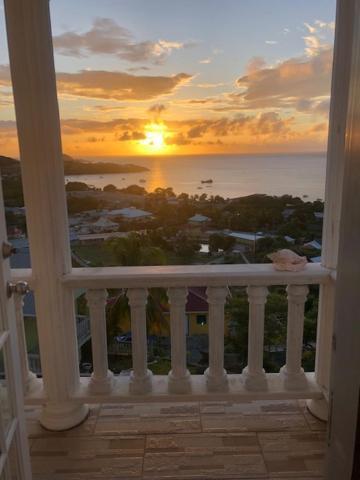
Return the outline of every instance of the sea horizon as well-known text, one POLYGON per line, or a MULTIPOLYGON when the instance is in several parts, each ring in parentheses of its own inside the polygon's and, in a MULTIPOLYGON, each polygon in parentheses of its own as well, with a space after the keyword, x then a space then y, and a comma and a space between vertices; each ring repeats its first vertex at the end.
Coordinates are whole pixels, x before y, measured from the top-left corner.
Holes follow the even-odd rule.
POLYGON ((89 161, 110 161, 118 163, 131 163, 148 168, 150 170, 138 173, 91 175, 67 176, 67 181, 82 181, 102 189, 105 185, 112 184, 119 188, 123 188, 135 184, 140 185, 150 192, 159 187, 173 187, 175 194, 186 193, 192 195, 196 194, 219 195, 225 198, 234 198, 254 194, 264 194, 280 196, 287 194, 312 200, 324 198, 326 159, 326 152, 300 153, 296 152, 292 154, 285 153, 277 154, 272 153, 262 154, 230 154, 159 156, 104 156, 81 157, 89 161), (202 184, 206 180, 212 180, 211 184, 202 184))

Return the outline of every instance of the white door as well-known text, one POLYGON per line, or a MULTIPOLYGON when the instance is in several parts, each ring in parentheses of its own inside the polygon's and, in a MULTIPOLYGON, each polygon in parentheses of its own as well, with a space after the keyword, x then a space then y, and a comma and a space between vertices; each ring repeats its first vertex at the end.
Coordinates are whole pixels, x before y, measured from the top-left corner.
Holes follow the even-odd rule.
POLYGON ((0 260, 1 264, 0 273, 0 480, 31 480, 31 472, 28 443, 26 433, 20 363, 15 315, 14 301, 9 291, 10 271, 9 258, 3 258, 7 256, 6 247, 7 241, 6 228, 1 183, 0 178, 0 260))

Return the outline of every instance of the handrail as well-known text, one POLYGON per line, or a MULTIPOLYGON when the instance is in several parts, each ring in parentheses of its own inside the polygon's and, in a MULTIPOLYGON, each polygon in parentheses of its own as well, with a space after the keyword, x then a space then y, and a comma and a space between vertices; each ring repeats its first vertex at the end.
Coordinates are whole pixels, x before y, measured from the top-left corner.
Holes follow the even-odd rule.
MULTIPOLYGON (((327 285, 320 292, 327 291, 327 287, 333 285, 332 270, 318 264, 308 264, 301 272, 275 271, 273 264, 207 265, 82 268, 73 268, 71 272, 58 278, 68 290, 85 290, 89 311, 91 337, 97 340, 92 342, 93 372, 86 384, 81 380, 84 389, 80 395, 84 401, 102 398, 104 402, 111 401, 115 398, 136 398, 140 394, 156 398, 169 398, 173 395, 187 395, 190 399, 197 395, 204 398, 213 393, 227 399, 233 392, 250 398, 262 398, 265 394, 279 399, 282 394, 288 398, 322 398, 321 387, 313 373, 304 373, 302 366, 302 357, 304 314, 309 285, 327 285), (128 378, 114 376, 109 369, 106 321, 106 301, 109 288, 125 288, 130 308, 132 339, 131 349, 133 368, 128 378), (227 374, 224 368, 224 323, 225 305, 229 286, 246 286, 249 304, 248 362, 241 374, 227 374), (166 378, 155 375, 148 369, 147 350, 146 308, 148 299, 148 288, 162 287, 167 289, 170 307, 171 355, 171 369, 166 378), (185 318, 188 288, 193 286, 206 286, 209 329, 209 363, 204 375, 192 376, 187 368, 185 318), (277 374, 266 373, 263 368, 264 329, 266 301, 269 286, 286 286, 288 307, 286 363, 277 374)), ((37 287, 31 269, 12 270, 13 280, 27 280, 32 290, 37 287)), ((24 383, 28 397, 32 395, 34 381, 28 363, 24 362, 24 383)), ((18 308, 18 324, 23 324, 22 308, 18 308)), ((23 345, 22 354, 25 359, 28 353, 23 345)))
POLYGON ((299 272, 276 271, 272 264, 201 265, 181 266, 116 267, 105 267, 73 268, 71 273, 65 274, 62 279, 64 285, 73 288, 141 288, 193 286, 243 286, 252 285, 257 286, 280 285, 325 284, 331 281, 331 270, 324 267, 319 263, 305 265, 305 269, 299 272))

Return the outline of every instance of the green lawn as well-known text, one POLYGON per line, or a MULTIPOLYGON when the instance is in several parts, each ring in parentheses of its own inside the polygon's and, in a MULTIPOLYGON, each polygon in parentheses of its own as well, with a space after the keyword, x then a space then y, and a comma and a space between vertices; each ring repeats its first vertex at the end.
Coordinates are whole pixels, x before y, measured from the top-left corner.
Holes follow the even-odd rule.
POLYGON ((91 262, 88 265, 92 267, 105 266, 113 266, 117 264, 115 256, 112 253, 103 243, 98 245, 73 245, 72 250, 75 254, 83 260, 91 262))

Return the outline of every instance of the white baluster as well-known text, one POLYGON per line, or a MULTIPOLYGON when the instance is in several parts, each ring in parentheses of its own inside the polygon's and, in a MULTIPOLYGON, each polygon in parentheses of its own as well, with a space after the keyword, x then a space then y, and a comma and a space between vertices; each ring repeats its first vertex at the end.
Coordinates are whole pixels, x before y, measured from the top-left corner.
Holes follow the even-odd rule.
POLYGON ((246 387, 251 390, 263 390, 267 388, 266 376, 263 367, 264 333, 264 321, 265 305, 268 292, 267 287, 261 286, 249 286, 247 289, 249 304, 249 321, 248 344, 248 364, 243 371, 246 387))
POLYGON ((130 392, 136 394, 143 394, 151 391, 152 386, 151 382, 152 372, 147 369, 147 343, 146 320, 146 308, 148 292, 143 288, 136 289, 129 289, 127 295, 131 309, 131 323, 132 345, 132 352, 133 370, 130 377, 130 392))
POLYGON ((21 373, 23 382, 24 394, 28 393, 35 388, 38 383, 37 377, 34 373, 30 371, 29 367, 27 347, 26 341, 24 319, 23 313, 24 297, 23 295, 16 293, 14 296, 15 309, 16 317, 16 322, 18 334, 19 349, 21 366, 21 373))
POLYGON ((173 393, 186 393, 190 391, 191 387, 191 377, 186 365, 186 316, 185 311, 186 305, 186 301, 188 293, 186 288, 169 288, 168 294, 170 305, 171 346, 171 370, 169 374, 169 391, 173 393))
POLYGON ((291 389, 303 389, 306 385, 306 378, 303 370, 301 366, 302 362, 303 335, 304 323, 304 307, 309 289, 304 285, 289 285, 287 288, 288 308, 286 364, 280 371, 283 375, 286 388, 291 389))
POLYGON ((227 388, 227 375, 224 366, 224 307, 228 293, 228 287, 208 287, 206 292, 209 306, 209 362, 209 366, 205 373, 207 380, 207 386, 209 390, 214 391, 223 390, 227 388))
POLYGON ((86 297, 89 309, 92 348, 93 370, 89 387, 92 393, 107 393, 111 390, 113 383, 113 373, 108 368, 107 345, 106 318, 106 313, 105 309, 106 305, 107 293, 106 289, 91 289, 86 292, 86 297))

